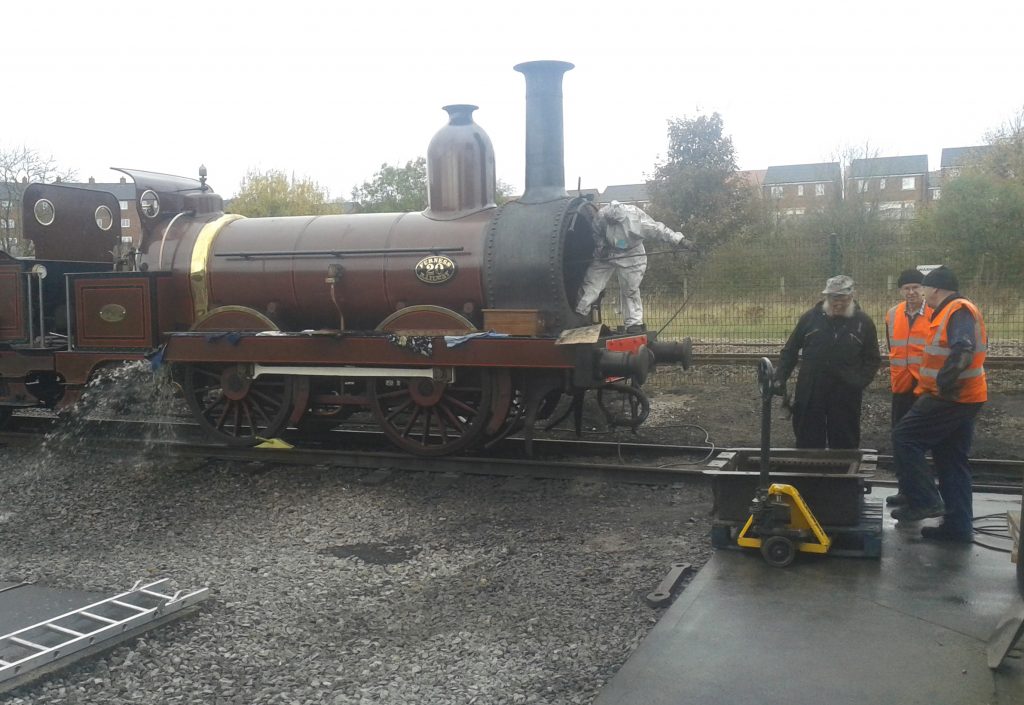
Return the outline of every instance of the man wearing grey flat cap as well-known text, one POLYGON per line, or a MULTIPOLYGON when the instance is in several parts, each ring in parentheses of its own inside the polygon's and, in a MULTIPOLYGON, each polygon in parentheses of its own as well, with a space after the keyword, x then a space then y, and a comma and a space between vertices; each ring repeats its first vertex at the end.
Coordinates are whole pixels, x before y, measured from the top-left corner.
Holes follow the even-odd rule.
POLYGON ((863 391, 873 380, 881 362, 875 324, 854 300, 855 288, 853 279, 845 274, 828 279, 823 293, 824 299, 802 315, 782 351, 774 382, 776 392, 782 394, 787 380, 799 361, 800 366, 793 404, 793 425, 797 448, 822 448, 841 449, 858 448, 860 443, 860 418, 863 391))

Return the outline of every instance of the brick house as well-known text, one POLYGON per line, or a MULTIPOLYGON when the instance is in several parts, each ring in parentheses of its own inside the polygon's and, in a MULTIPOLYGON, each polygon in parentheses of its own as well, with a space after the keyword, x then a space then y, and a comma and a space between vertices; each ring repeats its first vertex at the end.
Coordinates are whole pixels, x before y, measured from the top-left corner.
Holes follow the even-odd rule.
POLYGON ((767 170, 738 170, 735 175, 737 181, 751 190, 760 198, 764 196, 763 189, 767 170))
POLYGON ((650 202, 650 197, 648 193, 646 182, 639 184, 609 185, 605 189, 595 201, 597 204, 607 204, 614 200, 620 203, 634 205, 644 209, 650 202))
POLYGON ((929 184, 929 190, 930 200, 937 200, 941 198, 942 187, 951 180, 961 175, 964 169, 981 164, 992 148, 988 145, 978 145, 965 147, 943 148, 941 152, 940 168, 938 172, 932 172, 934 178, 929 184))
POLYGON ((599 203, 600 193, 599 189, 589 188, 584 189, 568 189, 567 192, 570 196, 589 198, 593 203, 599 203))
POLYGON ((864 203, 866 208, 876 208, 881 215, 898 218, 913 218, 920 207, 928 202, 928 155, 913 155, 859 159, 853 160, 848 171, 846 181, 846 194, 848 199, 858 199, 864 203))
POLYGON ((823 163, 770 166, 765 172, 762 189, 765 200, 773 205, 778 215, 799 216, 837 202, 842 199, 842 180, 839 162, 823 163))

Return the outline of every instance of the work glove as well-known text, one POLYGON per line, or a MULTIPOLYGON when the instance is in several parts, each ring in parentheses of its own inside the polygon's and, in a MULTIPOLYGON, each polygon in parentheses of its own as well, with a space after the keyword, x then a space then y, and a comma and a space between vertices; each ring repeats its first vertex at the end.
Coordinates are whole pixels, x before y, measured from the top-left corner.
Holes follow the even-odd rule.
POLYGON ((674 247, 678 250, 683 251, 695 251, 697 248, 696 244, 692 241, 687 239, 679 233, 680 237, 678 241, 674 243, 674 247))

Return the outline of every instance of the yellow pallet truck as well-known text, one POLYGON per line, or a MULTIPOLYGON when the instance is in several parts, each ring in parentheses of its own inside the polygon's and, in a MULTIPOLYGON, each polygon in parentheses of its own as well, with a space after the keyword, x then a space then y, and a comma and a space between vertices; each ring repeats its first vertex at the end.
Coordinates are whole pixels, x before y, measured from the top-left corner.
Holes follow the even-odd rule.
POLYGON ((758 365, 758 381, 762 397, 761 451, 759 485, 751 506, 751 514, 735 541, 740 547, 759 548, 765 561, 772 566, 785 567, 792 563, 797 552, 825 554, 830 550, 831 541, 796 488, 791 485, 770 482, 771 408, 773 389, 774 368, 768 358, 762 358, 758 365))

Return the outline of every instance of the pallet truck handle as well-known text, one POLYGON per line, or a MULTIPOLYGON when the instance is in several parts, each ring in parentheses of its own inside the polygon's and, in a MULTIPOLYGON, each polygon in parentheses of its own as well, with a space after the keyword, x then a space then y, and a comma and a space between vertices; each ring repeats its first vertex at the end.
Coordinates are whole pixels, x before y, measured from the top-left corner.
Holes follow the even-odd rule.
POLYGON ((758 362, 757 376, 762 398, 759 490, 766 494, 770 484, 769 461, 771 442, 771 405, 773 393, 772 384, 775 373, 773 365, 767 357, 762 357, 758 362))

